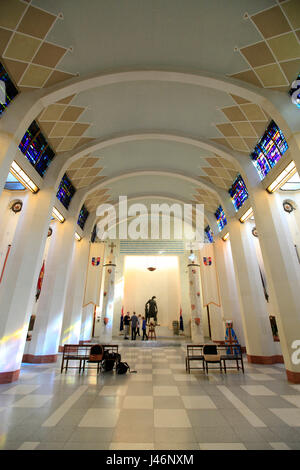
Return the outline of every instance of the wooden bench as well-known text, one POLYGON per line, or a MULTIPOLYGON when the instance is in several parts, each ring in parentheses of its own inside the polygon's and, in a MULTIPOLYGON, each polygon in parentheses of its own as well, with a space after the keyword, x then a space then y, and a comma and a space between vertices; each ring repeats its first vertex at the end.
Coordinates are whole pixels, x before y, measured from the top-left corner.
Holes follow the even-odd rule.
MULTIPOLYGON (((89 343, 87 344, 65 344, 63 348, 62 360, 61 367, 61 374, 65 368, 65 372, 67 372, 68 368, 73 369, 78 369, 79 373, 83 370, 91 367, 85 367, 85 362, 89 360, 91 347, 98 343, 89 343), (69 365, 69 361, 76 361, 78 364, 71 366, 69 365)), ((118 353, 118 345, 114 344, 110 344, 108 345, 102 345, 105 351, 113 352, 118 353)))
MULTIPOLYGON (((239 344, 235 344, 231 345, 217 345, 218 352, 221 356, 221 364, 222 362, 225 374, 228 369, 235 369, 239 370, 241 368, 244 374, 244 366, 243 362, 242 349, 239 344), (235 362, 234 366, 227 367, 227 361, 235 362)), ((205 373, 205 361, 203 353, 203 348, 204 344, 187 344, 187 352, 185 360, 186 372, 190 373, 190 369, 202 369, 205 373), (190 362, 196 362, 196 367, 191 367, 190 362)))

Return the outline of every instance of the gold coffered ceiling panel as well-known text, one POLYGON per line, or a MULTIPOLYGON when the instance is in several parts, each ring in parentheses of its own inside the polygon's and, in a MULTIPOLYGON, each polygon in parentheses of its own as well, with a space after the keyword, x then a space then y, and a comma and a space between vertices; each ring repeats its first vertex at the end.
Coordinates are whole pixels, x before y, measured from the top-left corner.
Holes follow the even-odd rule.
POLYGON ((261 41, 239 48, 240 53, 251 68, 229 75, 232 77, 255 85, 261 87, 271 88, 285 92, 289 89, 292 81, 296 79, 300 69, 300 48, 299 39, 300 17, 300 9, 298 0, 288 0, 270 8, 264 10, 253 15, 249 19, 261 36, 261 41), (292 64, 288 65, 291 60, 292 64))
POLYGON ((58 44, 54 44, 46 39, 56 22, 61 20, 60 15, 55 15, 44 10, 31 5, 19 0, 9 0, 1 2, 0 29, 0 52, 4 65, 7 69, 10 76, 14 81, 18 87, 20 91, 23 91, 50 86, 61 81, 65 80, 74 76, 73 74, 57 69, 58 65, 69 49, 58 44))

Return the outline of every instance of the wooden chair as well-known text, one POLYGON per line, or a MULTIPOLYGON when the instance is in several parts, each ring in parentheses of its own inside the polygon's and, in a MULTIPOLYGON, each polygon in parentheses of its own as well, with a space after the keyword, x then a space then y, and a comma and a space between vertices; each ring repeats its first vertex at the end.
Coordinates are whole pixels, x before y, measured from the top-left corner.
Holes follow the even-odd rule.
POLYGON ((99 373, 103 359, 104 349, 102 345, 98 344, 91 346, 91 348, 89 358, 87 362, 90 363, 96 363, 97 365, 97 373, 99 373))
POLYGON ((211 363, 215 363, 219 364, 221 373, 222 371, 222 367, 221 356, 218 352, 217 346, 213 344, 208 344, 203 346, 203 355, 206 371, 208 374, 208 364, 211 363))
POLYGON ((148 337, 149 341, 151 339, 155 339, 156 341, 156 338, 155 325, 151 323, 149 325, 148 337))

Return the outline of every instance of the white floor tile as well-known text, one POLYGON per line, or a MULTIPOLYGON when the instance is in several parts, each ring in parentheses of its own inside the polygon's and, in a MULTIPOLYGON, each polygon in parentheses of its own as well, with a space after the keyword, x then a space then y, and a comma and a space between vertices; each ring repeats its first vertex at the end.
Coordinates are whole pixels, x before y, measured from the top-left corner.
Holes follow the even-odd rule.
POLYGON ((23 444, 17 449, 20 450, 34 450, 39 446, 40 442, 23 442, 23 444))
POLYGON ((242 443, 199 443, 200 450, 247 450, 244 444, 242 443))
POLYGON ((101 396, 111 396, 126 395, 127 389, 129 387, 125 386, 120 386, 117 385, 113 386, 103 386, 99 394, 101 396))
POLYGON ((154 368, 153 370, 153 374, 160 375, 165 375, 170 374, 173 372, 169 369, 165 368, 159 369, 161 368, 154 368))
POLYGON ((90 408, 86 413, 80 422, 78 426, 81 427, 89 427, 108 428, 112 428, 116 426, 119 417, 120 411, 119 409, 90 408))
POLYGON ((299 408, 300 408, 300 395, 281 395, 281 398, 285 399, 285 400, 299 408))
POLYGON ((154 427, 173 428, 188 428, 192 426, 190 422, 187 414, 185 410, 171 409, 158 409, 154 411, 154 427))
POLYGON ((190 409, 215 409, 217 408, 210 397, 208 396, 200 396, 194 395, 196 396, 183 396, 181 397, 183 401, 185 408, 190 409))
POLYGON ((124 399, 123 404, 123 408, 128 409, 153 409, 153 397, 151 396, 126 396, 124 399))
POLYGON ((109 447, 109 450, 154 450, 154 444, 152 443, 121 443, 117 442, 115 443, 111 443, 109 447))
POLYGON ((13 403, 12 407, 23 408, 39 408, 46 404, 52 397, 54 395, 41 395, 36 394, 32 395, 27 395, 13 403))
POLYGON ((266 387, 262 385, 241 385, 241 388, 246 391, 249 395, 254 396, 272 396, 276 395, 276 394, 266 387))
POLYGON ((177 386, 153 386, 153 396, 180 396, 177 386))
POLYGON ((152 374, 144 374, 139 373, 135 374, 132 374, 130 377, 130 381, 133 382, 152 382, 152 374))
POLYGON ((271 408, 270 411, 271 411, 284 422, 288 425, 292 427, 300 427, 300 409, 292 408, 271 408))
POLYGON ((286 443, 282 442, 271 442, 269 443, 271 447, 275 450, 290 450, 290 448, 286 443))
POLYGON ((185 374, 174 374, 173 377, 175 381, 182 382, 197 382, 196 378, 194 376, 185 374))
POLYGON ((275 380, 274 378, 269 376, 269 375, 261 373, 247 373, 246 375, 253 380, 260 381, 268 381, 275 380))
POLYGON ((35 390, 41 386, 39 385, 33 385, 19 384, 15 386, 7 390, 8 391, 3 392, 3 394, 12 395, 26 395, 31 393, 35 390))

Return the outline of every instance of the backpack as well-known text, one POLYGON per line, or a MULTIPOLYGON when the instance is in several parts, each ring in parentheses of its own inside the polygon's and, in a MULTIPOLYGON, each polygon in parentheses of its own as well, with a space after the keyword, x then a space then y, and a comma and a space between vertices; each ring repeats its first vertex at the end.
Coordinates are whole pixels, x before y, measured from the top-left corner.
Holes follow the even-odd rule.
POLYGON ((89 359, 88 363, 89 362, 98 362, 102 360, 103 356, 103 349, 102 345, 100 345, 96 344, 98 345, 93 345, 90 350, 89 359))
POLYGON ((118 362, 116 366, 116 373, 119 374, 126 374, 128 369, 130 373, 130 368, 128 364, 125 362, 118 362))
POLYGON ((112 371, 115 363, 115 360, 113 359, 104 359, 103 363, 103 367, 104 371, 109 372, 107 371, 112 371))
POLYGON ((106 371, 111 371, 113 368, 115 363, 117 364, 119 363, 121 359, 121 355, 117 353, 113 352, 110 352, 106 350, 103 355, 103 369, 106 371))

